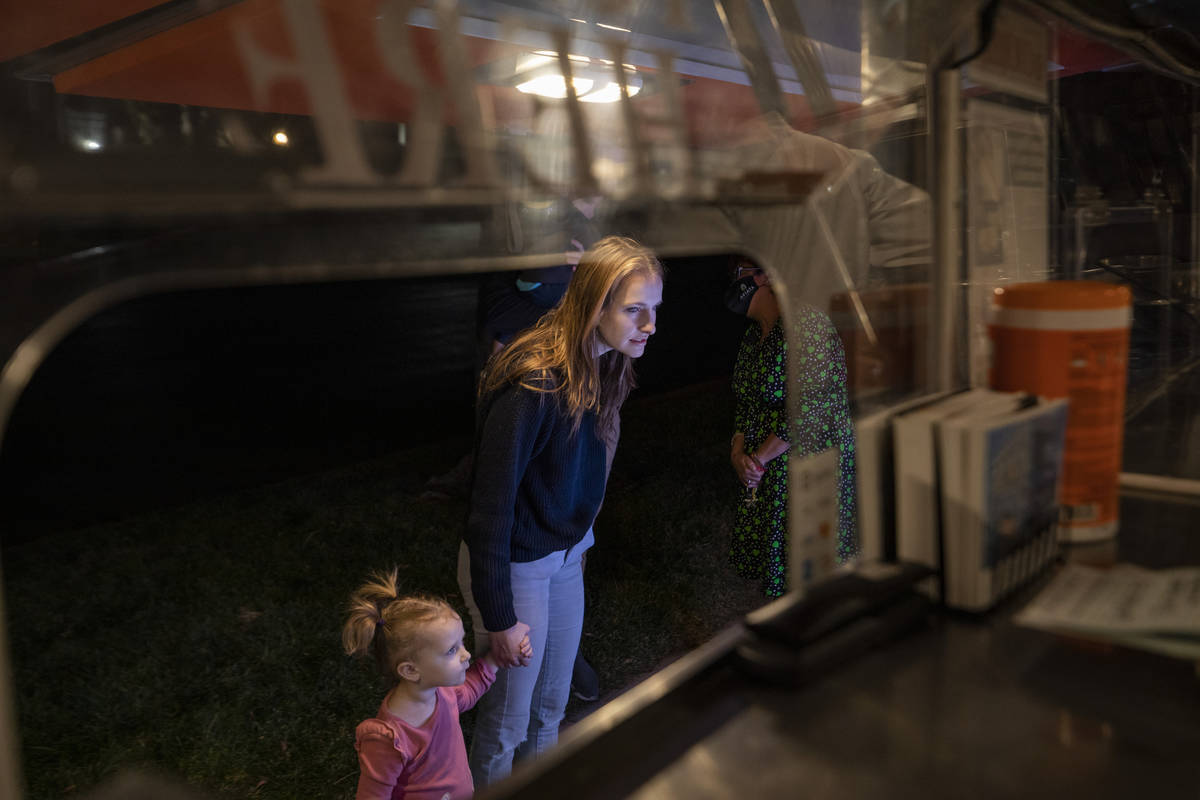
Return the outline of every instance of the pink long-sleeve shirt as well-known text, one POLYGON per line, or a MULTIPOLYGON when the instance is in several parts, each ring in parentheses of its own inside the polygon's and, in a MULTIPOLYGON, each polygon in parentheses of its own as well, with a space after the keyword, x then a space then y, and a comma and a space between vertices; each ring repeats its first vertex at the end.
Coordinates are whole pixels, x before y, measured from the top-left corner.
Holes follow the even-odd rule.
POLYGON ((459 718, 460 713, 470 709, 495 680, 496 673, 479 659, 468 667, 465 681, 461 686, 437 688, 437 702, 433 714, 421 726, 412 726, 387 710, 385 697, 376 716, 360 723, 355 731, 360 770, 356 800, 458 800, 471 797, 474 788, 459 718))

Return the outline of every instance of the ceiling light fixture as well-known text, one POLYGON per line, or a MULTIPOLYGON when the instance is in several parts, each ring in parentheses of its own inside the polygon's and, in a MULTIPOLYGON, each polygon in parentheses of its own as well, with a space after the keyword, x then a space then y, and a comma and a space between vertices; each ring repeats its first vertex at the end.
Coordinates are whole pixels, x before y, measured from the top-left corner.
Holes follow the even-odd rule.
MULTIPOLYGON (((567 95, 566 82, 559 69, 557 52, 540 49, 518 59, 515 71, 518 91, 549 99, 564 99, 567 95)), ((613 61, 568 53, 567 58, 571 62, 572 82, 577 98, 582 102, 603 104, 617 102, 621 96, 619 83, 613 79, 613 61)), ((643 89, 643 79, 634 66, 625 64, 624 69, 628 96, 633 97, 643 89)))
MULTIPOLYGON (((566 83, 565 79, 559 74, 542 74, 516 85, 516 89, 522 93, 531 94, 550 99, 563 99, 567 96, 566 83)), ((575 77, 571 80, 576 94, 580 98, 591 90, 594 82, 588 79, 575 77)))
MULTIPOLYGON (((618 83, 614 82, 609 82, 600 88, 578 97, 581 102, 598 103, 610 103, 617 102, 620 98, 620 87, 618 83)), ((641 86, 627 83, 627 90, 630 97, 637 95, 640 92, 641 86)))

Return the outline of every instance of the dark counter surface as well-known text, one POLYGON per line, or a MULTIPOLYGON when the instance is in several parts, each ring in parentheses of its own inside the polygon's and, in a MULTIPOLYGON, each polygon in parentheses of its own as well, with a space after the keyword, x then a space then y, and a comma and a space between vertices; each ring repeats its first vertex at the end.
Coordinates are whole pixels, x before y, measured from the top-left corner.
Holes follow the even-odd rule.
POLYGON ((942 798, 1081 797, 1198 797, 1200 787, 1200 682, 1191 663, 1118 649, 1106 650, 1015 627, 1005 620, 985 623, 935 618, 930 627, 865 658, 802 690, 773 689, 731 679, 726 689, 743 697, 744 707, 633 793, 637 798, 834 797, 942 798))
MULTIPOLYGON (((1107 645, 1064 638, 1015 625, 1010 618, 1048 582, 1053 570, 984 617, 971 617, 935 610, 912 632, 799 687, 769 686, 740 669, 736 649, 750 634, 738 625, 569 729, 559 750, 478 797, 663 798, 1009 798, 1013 797, 1200 798, 1200 664, 1107 645)), ((1122 532, 1116 541, 1063 550, 1063 559, 1097 563, 1119 559, 1154 567, 1200 564, 1200 506, 1127 498, 1122 499, 1122 532)))

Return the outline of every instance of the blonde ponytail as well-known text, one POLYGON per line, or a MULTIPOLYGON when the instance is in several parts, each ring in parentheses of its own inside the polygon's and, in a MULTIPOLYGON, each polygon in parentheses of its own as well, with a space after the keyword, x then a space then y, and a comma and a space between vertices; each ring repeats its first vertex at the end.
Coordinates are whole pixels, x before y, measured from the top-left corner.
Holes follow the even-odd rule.
POLYGON ((394 681, 397 677, 397 665, 413 657, 416 649, 421 645, 421 634, 428 623, 448 617, 458 618, 458 614, 447 602, 439 598, 421 594, 401 596, 398 587, 398 570, 394 568, 387 572, 375 572, 351 596, 342 633, 343 648, 348 655, 362 657, 373 651, 379 670, 384 677, 394 681))

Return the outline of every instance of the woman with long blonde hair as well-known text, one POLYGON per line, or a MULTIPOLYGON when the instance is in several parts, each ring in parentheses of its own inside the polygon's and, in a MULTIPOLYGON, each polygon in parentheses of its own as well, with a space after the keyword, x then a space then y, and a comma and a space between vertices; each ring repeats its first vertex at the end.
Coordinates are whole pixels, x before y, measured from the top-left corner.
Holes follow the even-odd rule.
POLYGON ((604 497, 609 458, 619 434, 619 408, 634 385, 632 360, 641 356, 654 330, 663 287, 663 267, 650 251, 630 239, 610 235, 585 252, 559 305, 492 358, 480 379, 475 456, 467 529, 459 556, 459 582, 472 617, 478 652, 490 652, 498 664, 520 668, 505 671, 479 705, 470 759, 476 785, 481 787, 508 775, 514 759, 539 754, 554 744, 566 705, 584 611, 582 557, 593 542, 592 524, 604 497), (518 645, 527 634, 533 650, 526 666, 518 645))

